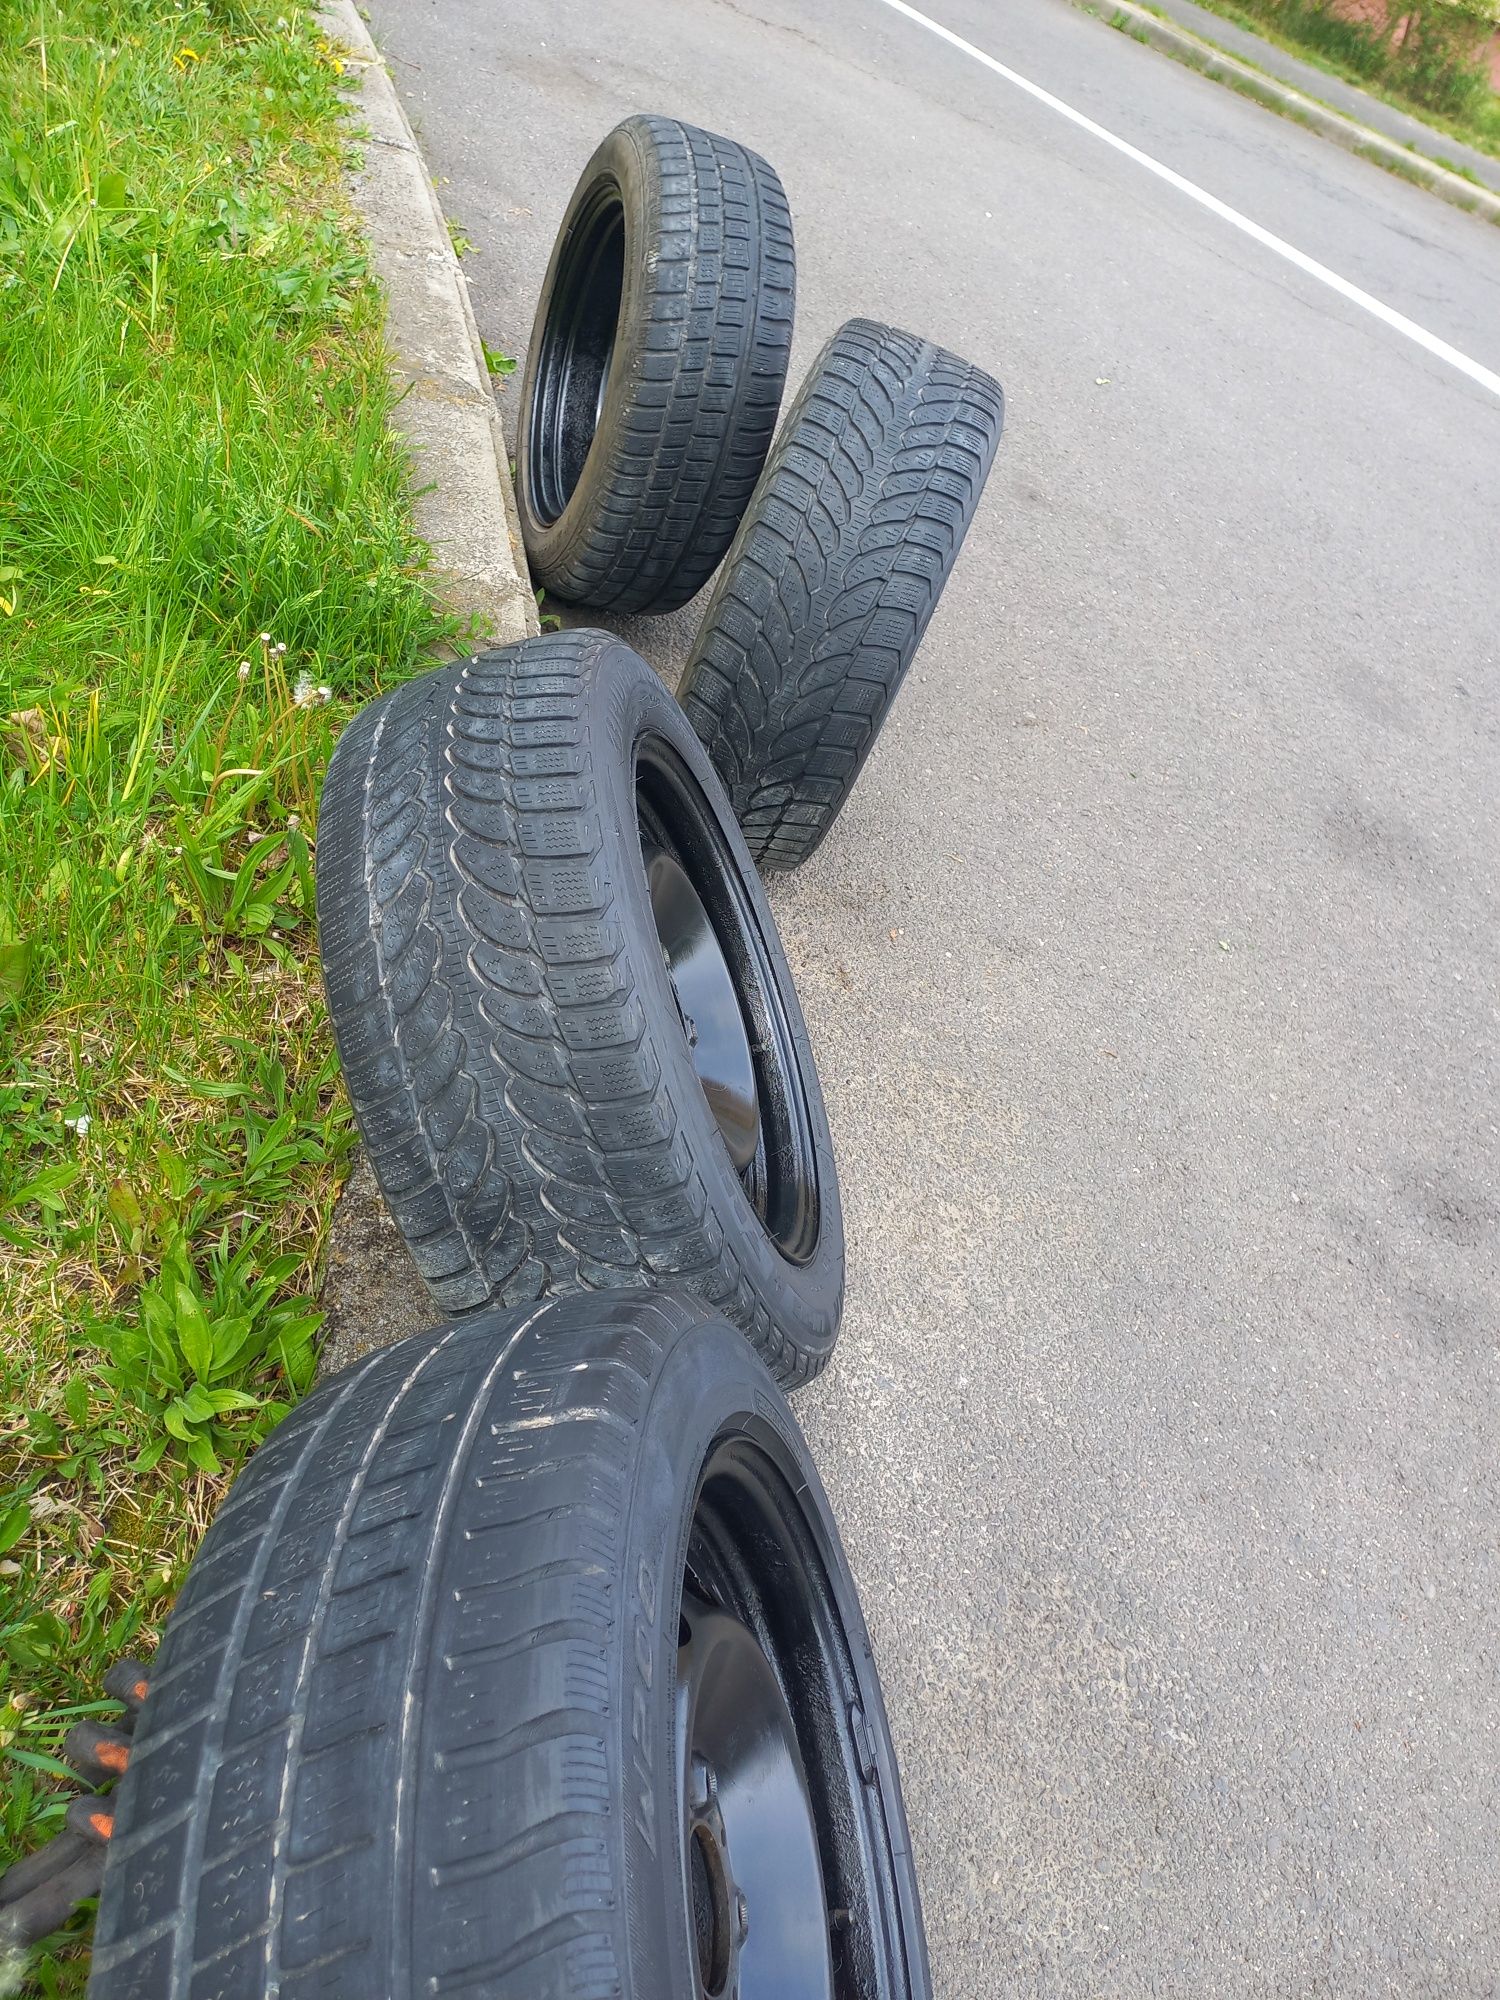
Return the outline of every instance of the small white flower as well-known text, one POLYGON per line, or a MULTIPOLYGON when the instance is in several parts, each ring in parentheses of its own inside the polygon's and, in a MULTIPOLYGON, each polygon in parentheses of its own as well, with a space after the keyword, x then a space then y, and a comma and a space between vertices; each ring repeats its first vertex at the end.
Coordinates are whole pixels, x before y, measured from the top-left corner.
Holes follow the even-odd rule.
POLYGON ((91 1121, 89 1114, 81 1113, 74 1117, 69 1117, 62 1120, 65 1128, 72 1130, 80 1139, 86 1137, 90 1129, 91 1121))
POLYGON ((316 686, 308 672, 304 671, 298 678, 293 689, 293 703, 300 708, 306 708, 316 705, 318 697, 316 686))
POLYGON ((259 636, 259 643, 264 646, 271 645, 271 635, 267 632, 262 632, 259 636))
POLYGON ((288 650, 287 642, 278 642, 273 649, 278 657, 284 656, 288 650))
POLYGON ((333 698, 333 691, 329 685, 320 685, 317 691, 319 699, 323 704, 329 703, 333 698))
POLYGON ((237 678, 242 683, 246 682, 250 676, 251 669, 249 661, 242 661, 239 665, 237 671, 237 678))

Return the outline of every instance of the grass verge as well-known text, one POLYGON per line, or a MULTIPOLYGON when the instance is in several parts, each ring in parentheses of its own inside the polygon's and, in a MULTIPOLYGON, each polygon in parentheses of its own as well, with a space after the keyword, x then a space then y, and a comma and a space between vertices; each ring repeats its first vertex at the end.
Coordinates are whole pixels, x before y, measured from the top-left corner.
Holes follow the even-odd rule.
POLYGON ((1500 101, 1474 55, 1454 32, 1444 35, 1442 14, 1434 14, 1399 45, 1367 23, 1345 20, 1314 0, 1197 0, 1200 5, 1245 30, 1479 150, 1500 156, 1500 101))
MULTIPOLYGON (((0 16, 0 622, 0 1866, 53 1830, 65 1801, 55 1747, 117 1654, 145 1650, 232 1468, 311 1380, 317 1265, 350 1133, 313 965, 311 852, 320 773, 347 705, 405 671, 441 634, 409 523, 404 460, 389 435, 381 308, 344 200, 339 63, 309 13, 289 0, 13 0, 0 16)), ((26 1976, 38 1995, 81 1992, 83 1951, 67 1937, 36 1954, 26 1976)))

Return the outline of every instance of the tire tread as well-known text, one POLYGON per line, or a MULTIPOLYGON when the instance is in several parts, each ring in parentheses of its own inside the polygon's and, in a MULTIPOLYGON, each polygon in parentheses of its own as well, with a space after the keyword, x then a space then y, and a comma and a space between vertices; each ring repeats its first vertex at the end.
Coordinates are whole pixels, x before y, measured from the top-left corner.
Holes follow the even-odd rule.
POLYGON ((619 1990, 607 1642, 619 1610, 631 1463, 649 1384, 666 1342, 700 1316, 677 1301, 639 1299, 554 1307, 539 1330, 536 1311, 438 1329, 376 1354, 309 1399, 315 1420, 274 1436, 234 1493, 273 1496, 242 1535, 233 1505, 212 1524, 197 1561, 234 1578, 200 1599, 186 1586, 158 1656, 176 1680, 153 1673, 118 1808, 96 1935, 92 2000, 198 2000, 198 1996, 475 1990, 546 2000, 602 2000, 619 1990), (532 1564, 495 1595, 492 1572, 516 1496, 528 1548, 590 1546, 595 1562, 532 1564), (252 1647, 270 1580, 287 1569, 314 1582, 296 1617, 252 1647), (384 1590, 388 1614, 355 1641, 339 1634, 335 1600, 384 1590), (389 1542, 389 1567, 341 1592, 337 1579, 368 1537, 389 1542), (321 1497, 329 1526, 322 1564, 308 1572, 296 1536, 321 1497), (478 1876, 491 1890, 458 1924, 442 1922, 444 1902, 478 1876), (411 1499, 406 1513, 362 1529, 361 1512, 395 1487, 411 1499), (490 1421, 529 1391, 542 1412, 528 1428, 490 1421), (504 1641, 482 1658, 459 1642, 480 1621, 504 1641), (446 1678, 442 1698, 411 1704, 425 1666, 446 1678), (418 1888, 434 1920, 402 1924, 418 1888), (482 1721, 461 1683, 483 1674, 482 1721), (515 1781, 496 1787, 490 1767, 505 1763, 515 1781))
POLYGON ((712 596, 678 692, 730 794, 752 855, 766 872, 794 869, 818 846, 848 796, 929 622, 988 477, 1003 422, 1003 392, 986 372, 927 341, 872 322, 852 321, 826 347, 793 406, 712 596))

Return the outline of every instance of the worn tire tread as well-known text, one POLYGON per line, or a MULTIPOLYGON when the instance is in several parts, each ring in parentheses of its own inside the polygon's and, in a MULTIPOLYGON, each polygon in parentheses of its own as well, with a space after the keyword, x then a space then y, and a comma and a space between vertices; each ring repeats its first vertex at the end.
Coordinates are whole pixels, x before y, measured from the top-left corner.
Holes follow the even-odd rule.
POLYGON ((617 1798, 606 1651, 621 1609, 630 1457, 654 1368, 667 1341, 702 1317, 680 1301, 639 1298, 562 1303, 437 1329, 379 1352, 321 1389, 281 1425, 239 1481, 210 1528, 168 1623, 118 1802, 88 1990, 93 2000, 353 1999, 375 1993, 483 1989, 516 2000, 603 2000, 619 1991, 617 1798), (419 1854, 429 1921, 408 1924, 419 1854), (426 1674, 445 1676, 442 1698, 409 1702, 426 1674), (488 1884, 483 1899, 462 1894, 476 1875, 488 1884))

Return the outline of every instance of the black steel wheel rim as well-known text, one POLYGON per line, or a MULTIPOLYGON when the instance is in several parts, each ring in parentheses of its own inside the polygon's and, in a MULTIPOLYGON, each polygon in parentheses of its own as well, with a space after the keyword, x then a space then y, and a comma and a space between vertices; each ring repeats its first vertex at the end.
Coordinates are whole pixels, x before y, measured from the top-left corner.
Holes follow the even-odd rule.
POLYGON ((713 810, 683 758, 665 738, 651 733, 637 745, 636 808, 652 914, 693 1067, 746 1197, 783 1257, 805 1264, 816 1251, 819 1229, 818 1179, 811 1113, 801 1063, 773 959, 737 861, 713 810))
POLYGON ((619 188, 612 180, 596 186, 575 215, 562 250, 547 313, 540 335, 527 436, 527 471, 531 505, 541 523, 550 527, 561 516, 577 486, 603 414, 623 295, 625 248, 625 211, 619 188))
POLYGON ((696 2000, 904 2000, 912 1985, 901 1928, 896 1864, 848 1637, 822 1549, 778 1453, 744 1433, 718 1440, 703 1469, 690 1528, 678 1630, 677 1715, 683 1879, 696 2000))

